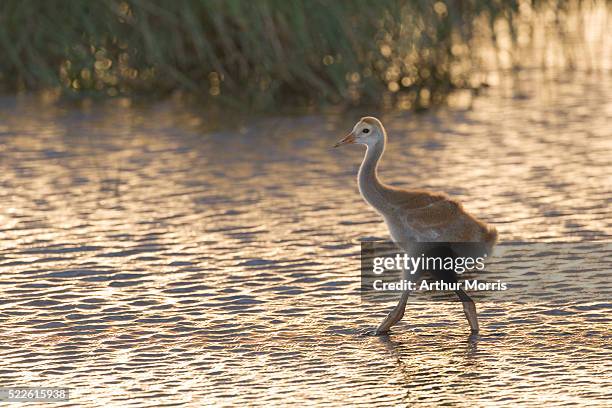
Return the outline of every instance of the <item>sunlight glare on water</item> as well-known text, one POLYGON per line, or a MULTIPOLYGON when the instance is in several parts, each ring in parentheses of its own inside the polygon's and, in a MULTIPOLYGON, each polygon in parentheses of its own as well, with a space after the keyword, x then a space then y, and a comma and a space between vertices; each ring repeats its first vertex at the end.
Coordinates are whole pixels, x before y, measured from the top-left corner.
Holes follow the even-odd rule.
MULTIPOLYGON (((359 334, 375 327, 391 305, 363 306, 359 296, 359 238, 389 236, 382 221, 359 197, 355 176, 364 151, 359 147, 329 148, 363 114, 250 118, 211 128, 203 114, 167 105, 87 110, 39 106, 10 98, 0 101, 2 295, 0 383, 4 385, 72 387, 72 401, 56 406, 89 406, 102 404, 156 406, 163 404, 270 406, 287 402, 325 406, 474 405, 609 405, 610 375, 610 304, 598 302, 559 307, 543 304, 479 303, 482 335, 477 341, 468 341, 466 323, 458 304, 424 303, 410 305, 404 320, 387 339, 359 334)), ((610 240, 612 83, 607 75, 574 78, 519 78, 519 94, 502 87, 476 99, 472 110, 446 109, 419 115, 401 113, 382 115, 391 142, 380 168, 382 179, 394 185, 442 190, 461 200, 467 209, 498 228, 501 240, 570 241, 610 240)))

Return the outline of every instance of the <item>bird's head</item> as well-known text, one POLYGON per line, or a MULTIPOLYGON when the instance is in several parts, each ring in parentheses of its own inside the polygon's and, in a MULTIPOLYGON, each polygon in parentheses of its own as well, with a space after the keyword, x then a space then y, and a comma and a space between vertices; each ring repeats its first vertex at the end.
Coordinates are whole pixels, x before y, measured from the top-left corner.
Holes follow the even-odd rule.
POLYGON ((354 127, 352 131, 337 143, 333 146, 336 147, 347 144, 363 144, 369 146, 373 146, 379 143, 385 143, 386 139, 386 132, 381 122, 376 117, 362 117, 354 127))

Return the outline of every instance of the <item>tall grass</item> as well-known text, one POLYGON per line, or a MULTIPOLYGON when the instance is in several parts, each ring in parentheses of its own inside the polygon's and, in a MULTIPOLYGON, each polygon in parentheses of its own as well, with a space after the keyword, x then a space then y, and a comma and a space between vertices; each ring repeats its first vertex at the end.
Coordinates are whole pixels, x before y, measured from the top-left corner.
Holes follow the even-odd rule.
POLYGON ((453 88, 479 86, 473 75, 479 63, 472 47, 478 24, 493 27, 501 20, 508 24, 511 42, 516 40, 515 25, 523 5, 517 1, 455 0, 345 0, 202 0, 198 1, 130 0, 3 0, 0 5, 0 84, 6 92, 52 88, 66 95, 142 95, 161 97, 177 91, 211 101, 261 107, 275 107, 288 104, 337 103, 378 103, 401 100, 406 106, 419 107, 435 103, 453 88))

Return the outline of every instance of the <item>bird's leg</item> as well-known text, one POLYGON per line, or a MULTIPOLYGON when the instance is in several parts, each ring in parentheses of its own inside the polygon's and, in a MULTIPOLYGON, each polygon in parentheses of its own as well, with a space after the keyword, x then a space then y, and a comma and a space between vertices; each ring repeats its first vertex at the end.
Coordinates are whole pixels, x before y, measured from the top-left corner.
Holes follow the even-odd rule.
MULTIPOLYGON (((388 333, 389 329, 403 318, 409 294, 409 290, 407 289, 402 292, 402 293, 398 303, 389 313, 386 317, 381 323, 378 327, 375 332, 376 335, 388 333)), ((415 275, 410 275, 405 268, 402 272, 402 280, 413 280, 415 277, 415 275)))
POLYGON ((463 306, 463 309, 471 329, 471 333, 479 333, 479 326, 478 322, 477 313, 474 301, 461 289, 460 289, 455 292, 462 302, 463 306))
POLYGON ((398 303, 389 313, 386 317, 381 323, 376 330, 375 335, 383 334, 387 333, 390 328, 402 319, 404 314, 409 292, 407 289, 402 294, 398 303))

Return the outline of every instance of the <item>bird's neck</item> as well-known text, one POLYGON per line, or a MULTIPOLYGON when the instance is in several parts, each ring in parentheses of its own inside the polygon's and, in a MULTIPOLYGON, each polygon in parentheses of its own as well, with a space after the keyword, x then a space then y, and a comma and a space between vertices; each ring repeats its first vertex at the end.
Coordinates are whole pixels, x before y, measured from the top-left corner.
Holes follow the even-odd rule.
POLYGON ((373 207, 379 211, 384 211, 386 208, 386 201, 383 196, 385 187, 378 178, 377 168, 380 160, 384 152, 385 146, 385 142, 381 141, 373 145, 368 145, 364 159, 360 167, 358 175, 358 185, 363 198, 373 207))

